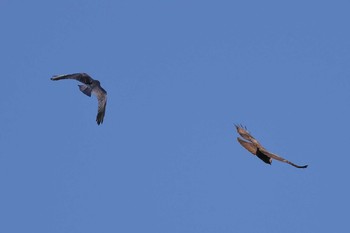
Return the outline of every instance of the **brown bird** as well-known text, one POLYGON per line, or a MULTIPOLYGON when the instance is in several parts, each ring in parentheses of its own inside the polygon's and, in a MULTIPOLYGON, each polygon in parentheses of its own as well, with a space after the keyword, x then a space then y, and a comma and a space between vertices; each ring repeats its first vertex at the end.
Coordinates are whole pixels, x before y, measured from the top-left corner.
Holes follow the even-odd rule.
POLYGON ((268 164, 271 164, 273 159, 290 164, 291 165, 298 168, 307 168, 308 166, 309 165, 300 166, 293 163, 275 154, 268 152, 252 135, 248 132, 247 128, 241 125, 235 125, 237 130, 237 131, 242 138, 238 137, 237 138, 238 142, 246 149, 250 152, 255 155, 263 161, 268 164))
POLYGON ((88 74, 84 73, 73 73, 75 74, 71 74, 52 76, 51 80, 55 81, 65 79, 74 79, 84 84, 85 85, 78 85, 81 92, 90 97, 92 93, 93 94, 97 97, 98 103, 98 111, 96 119, 97 124, 99 125, 103 122, 106 108, 107 98, 107 92, 100 86, 100 82, 97 80, 92 79, 88 74))

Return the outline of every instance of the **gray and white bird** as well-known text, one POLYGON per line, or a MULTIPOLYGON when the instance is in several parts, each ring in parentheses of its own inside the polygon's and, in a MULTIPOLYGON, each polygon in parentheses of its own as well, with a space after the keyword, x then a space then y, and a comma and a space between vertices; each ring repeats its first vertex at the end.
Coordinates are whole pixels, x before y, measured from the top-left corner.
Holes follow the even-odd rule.
POLYGON ((307 168, 308 166, 309 165, 300 166, 293 163, 281 157, 266 150, 248 131, 247 128, 242 126, 243 125, 236 125, 235 124, 237 131, 242 138, 238 137, 237 138, 238 141, 243 147, 266 163, 271 165, 273 159, 283 162, 287 163, 297 168, 307 168))
POLYGON ((74 79, 84 84, 85 85, 78 85, 81 92, 90 97, 91 97, 91 93, 95 95, 97 97, 98 103, 98 111, 96 119, 97 124, 99 125, 103 122, 106 108, 107 98, 107 92, 100 86, 100 82, 97 80, 92 79, 88 74, 84 73, 73 73, 75 74, 56 75, 51 78, 51 80, 55 81, 65 79, 74 79))

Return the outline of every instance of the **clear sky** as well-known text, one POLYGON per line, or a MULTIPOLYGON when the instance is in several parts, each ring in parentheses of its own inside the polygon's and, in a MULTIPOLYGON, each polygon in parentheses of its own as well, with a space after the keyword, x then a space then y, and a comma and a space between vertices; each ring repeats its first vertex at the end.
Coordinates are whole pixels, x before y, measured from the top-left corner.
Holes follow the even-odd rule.
POLYGON ((78 1, 20 1, 0 0, 0 56, 2 89, 0 101, 0 232, 9 233, 35 232, 44 233, 148 232, 153 233, 272 233, 349 232, 349 180, 350 82, 350 18, 348 1, 245 1, 168 0, 78 1), (99 80, 108 93, 107 110, 103 125, 96 125, 97 101, 80 93, 75 80, 51 81, 51 75, 84 72, 99 80), (243 123, 266 148, 298 164, 309 164, 308 169, 298 169, 275 160, 270 167, 246 151, 237 143, 234 123, 243 123))

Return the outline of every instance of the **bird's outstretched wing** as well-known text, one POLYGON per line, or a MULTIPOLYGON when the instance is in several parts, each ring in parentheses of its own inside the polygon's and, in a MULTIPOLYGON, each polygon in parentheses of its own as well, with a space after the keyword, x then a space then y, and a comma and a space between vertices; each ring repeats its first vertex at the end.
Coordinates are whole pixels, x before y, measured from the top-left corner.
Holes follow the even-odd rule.
POLYGON ((307 165, 300 166, 293 163, 277 155, 267 151, 268 150, 262 149, 259 151, 270 158, 283 162, 287 163, 297 168, 306 168, 309 166, 307 165))
POLYGON ((98 111, 96 119, 97 124, 99 125, 102 123, 103 123, 104 118, 106 109, 107 97, 107 93, 101 88, 99 87, 93 90, 93 91, 96 96, 98 100, 98 111))
POLYGON ((262 146, 249 132, 245 126, 239 125, 235 125, 236 128, 238 133, 239 133, 241 137, 251 142, 258 148, 262 147, 262 146))
POLYGON ((246 149, 253 154, 256 155, 257 149, 257 148, 253 143, 249 142, 246 141, 238 137, 237 138, 238 142, 246 149))
POLYGON ((93 80, 88 74, 84 73, 74 73, 74 74, 56 75, 51 78, 51 80, 55 81, 65 79, 74 79, 82 83, 90 85, 91 84, 93 80))

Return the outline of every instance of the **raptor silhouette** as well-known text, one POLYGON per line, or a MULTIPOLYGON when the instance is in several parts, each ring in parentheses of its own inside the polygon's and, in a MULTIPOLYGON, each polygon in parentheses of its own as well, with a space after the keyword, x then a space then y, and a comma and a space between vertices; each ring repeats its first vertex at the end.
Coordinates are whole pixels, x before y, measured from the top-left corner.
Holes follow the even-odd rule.
POLYGON ((99 81, 92 78, 87 74, 85 73, 73 73, 75 74, 55 75, 50 79, 54 81, 66 79, 74 79, 84 84, 82 85, 78 85, 80 90, 81 91, 86 95, 90 97, 92 93, 93 94, 97 97, 98 103, 98 111, 96 119, 97 124, 99 125, 103 123, 105 113, 106 109, 107 97, 107 93, 101 86, 99 81))
POLYGON ((246 127, 245 127, 241 125, 235 125, 236 128, 238 133, 242 138, 238 137, 237 138, 238 142, 246 149, 250 152, 255 155, 263 161, 268 164, 271 164, 273 159, 283 162, 287 163, 297 168, 307 168, 308 166, 309 165, 300 166, 293 163, 281 157, 266 150, 249 132, 246 127))

